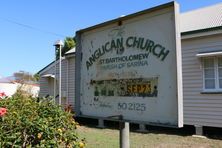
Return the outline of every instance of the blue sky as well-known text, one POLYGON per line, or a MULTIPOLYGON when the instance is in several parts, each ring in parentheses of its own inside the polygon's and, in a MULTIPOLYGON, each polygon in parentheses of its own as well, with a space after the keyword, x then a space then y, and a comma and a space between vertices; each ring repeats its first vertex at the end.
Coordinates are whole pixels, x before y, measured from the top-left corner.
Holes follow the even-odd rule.
MULTIPOLYGON (((1 53, 0 76, 9 76, 18 71, 23 70, 34 74, 54 60, 54 49, 53 44, 56 40, 61 39, 63 40, 66 36, 75 36, 75 31, 116 18, 122 15, 130 14, 162 4, 169 2, 169 0, 103 0, 17 0, 0 0, 0 49, 1 53)), ((184 12, 214 4, 221 2, 221 0, 179 0, 177 1, 180 5, 180 11, 184 12)))

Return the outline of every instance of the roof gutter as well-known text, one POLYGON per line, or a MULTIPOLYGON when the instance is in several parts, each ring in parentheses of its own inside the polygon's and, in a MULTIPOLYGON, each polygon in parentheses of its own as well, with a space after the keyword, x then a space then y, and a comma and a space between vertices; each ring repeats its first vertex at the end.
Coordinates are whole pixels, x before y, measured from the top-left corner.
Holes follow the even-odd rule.
POLYGON ((181 33, 182 36, 187 35, 193 34, 206 32, 213 31, 222 30, 222 26, 218 26, 216 27, 209 28, 203 29, 195 30, 184 32, 181 33))

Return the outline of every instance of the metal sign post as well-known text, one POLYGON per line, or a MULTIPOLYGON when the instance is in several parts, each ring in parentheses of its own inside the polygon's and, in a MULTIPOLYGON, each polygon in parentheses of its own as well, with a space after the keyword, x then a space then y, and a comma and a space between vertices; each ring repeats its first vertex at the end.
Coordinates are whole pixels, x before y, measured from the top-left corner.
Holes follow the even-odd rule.
MULTIPOLYGON (((62 75, 61 70, 62 72, 61 67, 62 63, 61 65, 62 61, 62 54, 61 56, 62 50, 61 52, 62 48, 62 46, 65 44, 61 41, 63 40, 59 40, 57 41, 56 41, 54 45, 57 51, 58 49, 59 51, 59 105, 61 105, 61 87, 62 83, 61 85, 62 76, 60 75, 62 75)), ((55 69, 55 74, 56 72, 56 67, 55 69)), ((56 65, 56 61, 55 59, 55 63, 56 65)), ((54 83, 56 82, 55 80, 54 83)))
POLYGON ((121 122, 120 120, 119 125, 119 129, 120 133, 119 131, 120 135, 119 139, 120 141, 119 140, 120 143, 120 148, 129 148, 130 147, 129 134, 129 122, 121 122))
POLYGON ((130 133, 129 122, 124 121, 123 119, 123 115, 112 115, 114 116, 109 116, 108 119, 112 119, 120 121, 119 122, 119 142, 120 148, 130 148, 129 131, 130 133))

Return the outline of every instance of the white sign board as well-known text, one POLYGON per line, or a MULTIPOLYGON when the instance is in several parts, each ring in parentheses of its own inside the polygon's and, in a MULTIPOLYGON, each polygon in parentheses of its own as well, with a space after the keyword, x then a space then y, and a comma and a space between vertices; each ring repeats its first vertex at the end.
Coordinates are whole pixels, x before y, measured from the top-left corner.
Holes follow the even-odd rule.
POLYGON ((78 100, 79 115, 102 118, 107 118, 114 116, 122 115, 123 119, 131 122, 180 127, 183 126, 182 99, 182 85, 181 62, 180 33, 177 27, 178 24, 177 19, 178 11, 177 4, 173 2, 167 4, 124 17, 77 32, 77 55, 82 57, 76 59, 80 69, 77 76, 79 83, 75 86, 79 87, 78 100))

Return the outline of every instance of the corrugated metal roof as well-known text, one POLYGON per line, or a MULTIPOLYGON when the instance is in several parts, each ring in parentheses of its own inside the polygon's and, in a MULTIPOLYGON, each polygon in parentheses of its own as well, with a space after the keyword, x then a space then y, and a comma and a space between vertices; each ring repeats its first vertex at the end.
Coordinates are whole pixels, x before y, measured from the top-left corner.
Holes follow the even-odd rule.
POLYGON ((222 3, 220 3, 218 4, 198 9, 187 12, 181 14, 180 20, 181 24, 180 28, 182 33, 185 32, 212 28, 222 26, 222 3))

